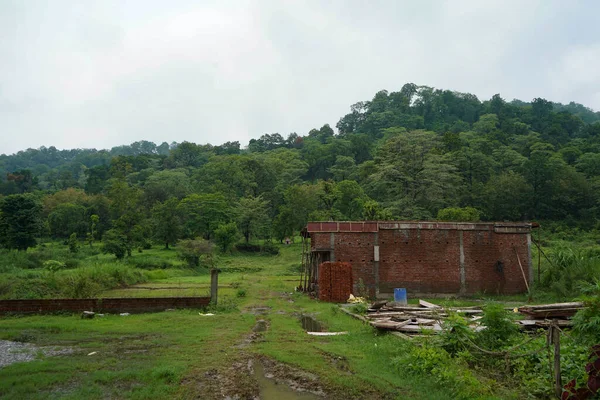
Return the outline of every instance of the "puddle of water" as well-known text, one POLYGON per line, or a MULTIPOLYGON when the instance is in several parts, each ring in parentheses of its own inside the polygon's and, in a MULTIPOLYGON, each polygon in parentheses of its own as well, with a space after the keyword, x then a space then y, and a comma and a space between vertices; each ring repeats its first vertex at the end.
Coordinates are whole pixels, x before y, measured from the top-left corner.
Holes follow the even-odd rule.
POLYGON ((259 385, 259 399, 264 400, 321 400, 321 398, 313 394, 304 392, 298 392, 286 385, 282 385, 278 384, 273 380, 265 377, 264 366, 259 362, 254 362, 254 375, 259 385))
POLYGON ((253 332, 259 333, 260 332, 264 332, 266 331, 268 326, 266 321, 264 320, 257 320, 256 324, 253 328, 253 332))
POLYGON ((307 315, 302 315, 301 318, 301 322, 302 328, 308 332, 321 332, 325 331, 324 327, 316 320, 312 317, 307 315))

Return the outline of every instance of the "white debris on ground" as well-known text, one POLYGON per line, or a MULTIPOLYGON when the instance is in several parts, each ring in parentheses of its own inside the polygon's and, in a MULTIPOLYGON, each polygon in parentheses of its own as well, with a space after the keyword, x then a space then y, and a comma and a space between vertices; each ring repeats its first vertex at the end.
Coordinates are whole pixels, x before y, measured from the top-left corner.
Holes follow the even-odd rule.
POLYGON ((0 369, 11 364, 19 362, 26 362, 36 360, 39 351, 45 356, 53 356, 64 355, 73 353, 73 349, 64 347, 41 347, 28 343, 15 342, 13 341, 0 340, 0 369))

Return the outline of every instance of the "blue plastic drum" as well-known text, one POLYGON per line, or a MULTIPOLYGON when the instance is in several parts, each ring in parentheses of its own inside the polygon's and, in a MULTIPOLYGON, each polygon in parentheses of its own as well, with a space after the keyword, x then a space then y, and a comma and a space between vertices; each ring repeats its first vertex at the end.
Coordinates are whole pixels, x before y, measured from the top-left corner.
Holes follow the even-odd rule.
POLYGON ((394 301, 402 304, 405 305, 407 304, 407 293, 406 288, 395 288, 394 291, 394 301))

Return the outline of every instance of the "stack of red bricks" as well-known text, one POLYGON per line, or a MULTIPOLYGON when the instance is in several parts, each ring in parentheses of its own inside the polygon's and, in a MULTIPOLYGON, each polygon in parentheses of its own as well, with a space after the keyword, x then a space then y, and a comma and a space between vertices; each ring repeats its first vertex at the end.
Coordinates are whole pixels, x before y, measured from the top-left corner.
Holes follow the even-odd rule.
POLYGON ((350 263, 344 262, 325 262, 319 265, 319 275, 318 279, 319 289, 319 299, 323 301, 334 302, 346 302, 353 289, 352 266, 350 263))

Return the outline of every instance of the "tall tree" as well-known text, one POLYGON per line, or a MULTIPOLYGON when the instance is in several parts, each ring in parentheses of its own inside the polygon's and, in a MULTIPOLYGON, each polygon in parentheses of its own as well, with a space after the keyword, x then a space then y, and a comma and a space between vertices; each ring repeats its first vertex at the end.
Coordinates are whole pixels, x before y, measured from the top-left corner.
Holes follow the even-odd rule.
POLYGON ((9 249, 26 250, 28 248, 36 245, 36 237, 40 231, 40 222, 41 206, 37 199, 31 194, 18 194, 5 197, 0 200, 0 244, 4 247, 9 249))
POLYGON ((268 212, 269 203, 261 197, 257 197, 244 197, 240 199, 236 207, 235 214, 236 212, 238 227, 247 244, 252 237, 265 237, 270 223, 268 212))
POLYGON ((153 235, 156 240, 165 244, 165 249, 169 249, 169 245, 176 243, 181 236, 182 229, 180 215, 177 208, 179 201, 175 198, 171 198, 163 202, 155 205, 152 210, 152 215, 153 235))

